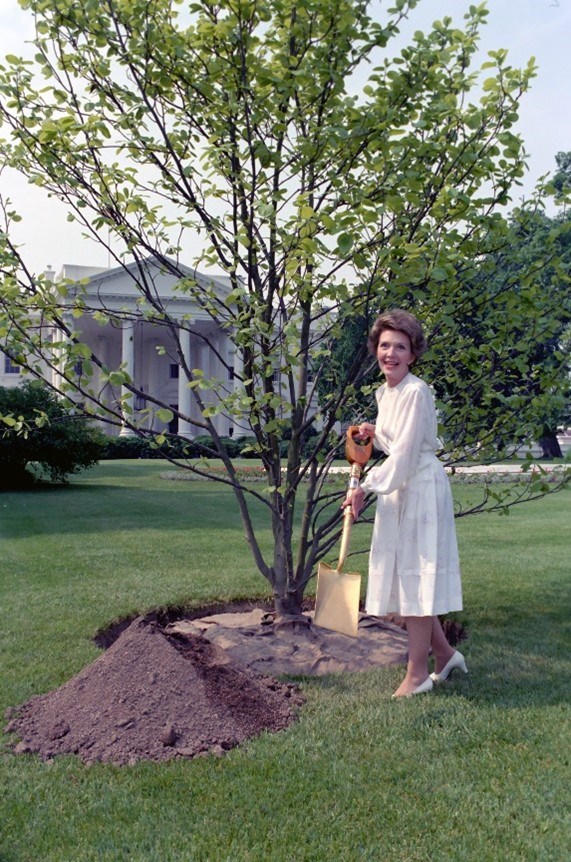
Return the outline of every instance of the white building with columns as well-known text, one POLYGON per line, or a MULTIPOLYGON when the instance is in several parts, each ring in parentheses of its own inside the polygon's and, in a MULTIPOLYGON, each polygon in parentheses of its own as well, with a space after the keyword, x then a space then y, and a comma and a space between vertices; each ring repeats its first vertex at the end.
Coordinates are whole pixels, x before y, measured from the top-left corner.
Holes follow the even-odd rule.
MULTIPOLYGON (((74 317, 72 326, 108 370, 124 369, 141 395, 130 395, 132 408, 144 427, 160 432, 168 430, 189 437, 203 432, 186 419, 176 417, 168 424, 154 416, 152 398, 179 411, 191 420, 200 418, 200 411, 194 401, 181 357, 182 352, 187 368, 200 370, 206 378, 216 378, 228 392, 234 387, 234 365, 233 346, 226 333, 196 301, 191 294, 176 290, 181 276, 190 278, 214 293, 223 301, 230 291, 230 281, 227 277, 206 275, 177 263, 177 275, 150 259, 145 262, 143 271, 136 265, 106 269, 82 266, 64 265, 59 274, 46 273, 55 282, 77 283, 87 310, 81 317, 74 317), (142 277, 170 318, 184 323, 176 332, 159 321, 153 322, 149 304, 141 303, 141 293, 137 286, 142 277)), ((0 386, 14 386, 28 378, 11 358, 0 353, 0 386)), ((95 365, 90 387, 100 392, 102 401, 109 403, 118 399, 118 393, 111 384, 105 382, 95 365)), ((244 433, 228 416, 217 415, 212 420, 219 434, 228 435, 244 433)), ((110 434, 129 434, 128 428, 110 425, 103 428, 110 434)), ((206 404, 216 396, 206 389, 200 393, 206 404)), ((57 369, 46 370, 46 377, 57 383, 57 369)))

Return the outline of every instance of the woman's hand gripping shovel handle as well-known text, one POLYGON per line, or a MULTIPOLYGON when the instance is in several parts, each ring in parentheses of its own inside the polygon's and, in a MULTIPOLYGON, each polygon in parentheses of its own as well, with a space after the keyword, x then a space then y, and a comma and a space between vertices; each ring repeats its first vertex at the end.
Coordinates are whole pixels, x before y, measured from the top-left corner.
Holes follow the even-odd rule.
MULTIPOLYGON (((345 450, 346 458, 351 466, 350 478, 348 487, 348 491, 354 490, 358 487, 362 471, 372 454, 372 438, 361 435, 358 426, 350 426, 346 435, 345 450), (360 437, 364 439, 355 439, 360 437)), ((344 513, 342 534, 341 538, 339 558, 336 571, 341 572, 346 561, 352 524, 354 519, 351 506, 347 506, 344 513)))

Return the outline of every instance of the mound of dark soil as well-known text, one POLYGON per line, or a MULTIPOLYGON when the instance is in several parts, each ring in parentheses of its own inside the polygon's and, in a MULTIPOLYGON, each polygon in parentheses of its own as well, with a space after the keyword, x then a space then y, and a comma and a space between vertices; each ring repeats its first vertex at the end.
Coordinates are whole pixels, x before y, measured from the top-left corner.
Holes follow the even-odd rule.
POLYGON ((6 729, 21 738, 14 748, 15 753, 35 752, 45 759, 64 754, 75 754, 87 763, 102 761, 123 765, 142 760, 164 761, 176 757, 191 757, 210 752, 219 754, 264 731, 276 732, 291 724, 303 700, 295 685, 282 683, 237 665, 225 651, 202 637, 191 634, 167 634, 156 624, 140 617, 99 658, 60 688, 33 698, 15 711, 6 729))

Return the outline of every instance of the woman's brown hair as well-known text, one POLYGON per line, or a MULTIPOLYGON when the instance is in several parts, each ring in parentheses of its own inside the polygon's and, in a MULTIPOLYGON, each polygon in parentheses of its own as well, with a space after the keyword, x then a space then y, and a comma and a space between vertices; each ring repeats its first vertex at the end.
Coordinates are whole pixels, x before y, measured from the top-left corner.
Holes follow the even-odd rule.
POLYGON ((384 330, 401 331, 407 334, 410 339, 412 352, 417 360, 427 350, 427 342, 421 325, 414 315, 406 311, 398 309, 394 309, 380 315, 373 324, 368 337, 368 349, 371 354, 376 356, 380 335, 384 330))

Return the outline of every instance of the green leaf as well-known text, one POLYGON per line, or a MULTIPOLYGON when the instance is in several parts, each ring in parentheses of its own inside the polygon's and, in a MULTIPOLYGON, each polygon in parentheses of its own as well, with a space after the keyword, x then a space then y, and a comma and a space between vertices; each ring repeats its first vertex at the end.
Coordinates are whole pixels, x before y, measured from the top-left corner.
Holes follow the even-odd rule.
POLYGON ((173 414, 172 410, 164 408, 157 409, 155 414, 158 420, 167 424, 171 422, 173 418, 174 414, 173 414))
POLYGON ((337 243, 338 250, 341 255, 347 255, 350 251, 353 245, 354 241, 354 237, 346 233, 343 233, 338 236, 337 243))

